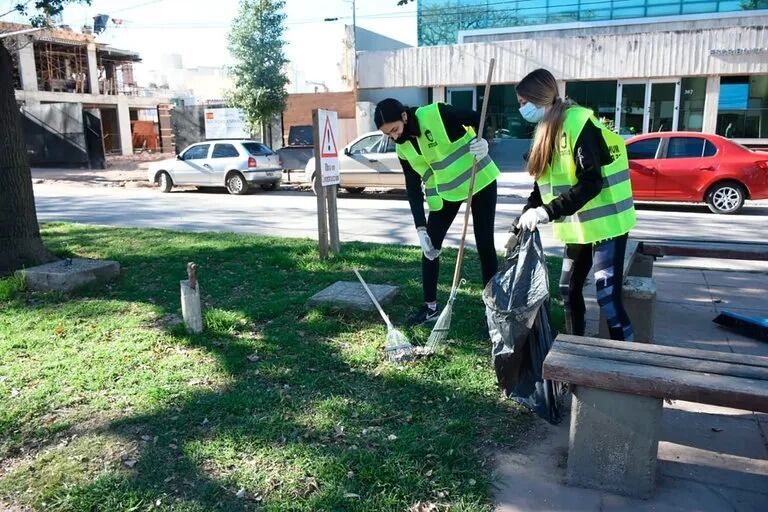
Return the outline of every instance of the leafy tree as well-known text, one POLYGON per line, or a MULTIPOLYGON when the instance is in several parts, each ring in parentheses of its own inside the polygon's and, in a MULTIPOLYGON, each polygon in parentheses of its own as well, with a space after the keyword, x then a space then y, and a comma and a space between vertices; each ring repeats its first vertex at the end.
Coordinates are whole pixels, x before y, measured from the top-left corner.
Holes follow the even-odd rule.
POLYGON ((747 10, 768 9, 768 0, 743 0, 740 5, 742 9, 747 10))
MULTIPOLYGON (((252 131, 261 126, 270 126, 272 120, 284 110, 287 97, 286 85, 290 82, 285 74, 285 66, 288 62, 284 53, 284 21, 286 16, 283 12, 284 0, 241 0, 237 18, 233 22, 229 40, 229 49, 236 62, 231 71, 235 81, 234 90, 229 93, 229 103, 244 110, 252 131)), ((261 132, 266 135, 267 129, 261 132)))
MULTIPOLYGON (((36 212, 30 167, 27 159, 20 112, 16 102, 14 88, 13 58, 8 47, 15 47, 13 36, 0 39, 0 123, 0 276, 9 274, 21 268, 51 261, 56 259, 45 247, 41 238, 36 212)), ((31 8, 31 2, 19 3, 10 11, 0 14, 0 18, 17 12, 27 16, 33 26, 46 27, 50 17, 61 13, 67 3, 83 3, 90 4, 90 0, 36 0, 31 8)))

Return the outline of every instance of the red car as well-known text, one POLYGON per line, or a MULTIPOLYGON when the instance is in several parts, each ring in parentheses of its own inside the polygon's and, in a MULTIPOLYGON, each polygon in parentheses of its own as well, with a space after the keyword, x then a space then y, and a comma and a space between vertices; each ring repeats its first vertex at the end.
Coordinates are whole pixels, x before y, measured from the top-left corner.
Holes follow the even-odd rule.
POLYGON ((706 202, 713 213, 732 214, 740 211, 746 199, 768 199, 768 153, 751 150, 732 141, 717 135, 694 132, 656 132, 633 137, 627 141, 631 180, 635 199, 653 201, 706 202))

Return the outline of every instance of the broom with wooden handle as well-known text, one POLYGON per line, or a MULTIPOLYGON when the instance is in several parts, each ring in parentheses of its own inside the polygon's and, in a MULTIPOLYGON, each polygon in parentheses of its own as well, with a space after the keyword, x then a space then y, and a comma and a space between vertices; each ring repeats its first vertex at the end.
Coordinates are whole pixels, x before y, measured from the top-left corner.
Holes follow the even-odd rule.
MULTIPOLYGON (((453 279, 451 292, 445 307, 438 318, 426 344, 426 351, 430 353, 435 351, 438 346, 444 343, 447 338, 451 323, 453 305, 460 285, 465 282, 461 277, 461 272, 464 254, 465 242, 471 210, 478 161, 475 157, 472 167, 469 188, 459 249, 453 279)), ((486 118, 487 106, 490 94, 490 87, 496 59, 491 58, 485 88, 477 137, 482 137, 486 118)))

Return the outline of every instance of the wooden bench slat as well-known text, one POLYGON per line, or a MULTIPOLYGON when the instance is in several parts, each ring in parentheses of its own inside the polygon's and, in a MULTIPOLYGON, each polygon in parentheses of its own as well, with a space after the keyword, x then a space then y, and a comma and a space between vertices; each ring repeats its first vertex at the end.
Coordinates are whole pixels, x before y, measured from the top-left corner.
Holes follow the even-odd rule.
POLYGON ((667 346, 644 343, 635 343, 561 334, 557 336, 556 341, 573 344, 610 348, 635 352, 643 352, 664 355, 676 356, 699 360, 731 363, 764 368, 768 368, 768 357, 738 354, 723 352, 667 346))
POLYGON ((631 394, 663 398, 676 399, 753 411, 768 412, 768 382, 746 378, 700 373, 684 370, 674 370, 638 364, 598 359, 551 350, 543 365, 543 378, 595 388, 631 394))
POLYGON ((557 343, 550 349, 564 353, 584 356, 598 359, 619 361, 671 369, 677 369, 761 380, 768 382, 768 368, 677 356, 656 354, 640 351, 632 351, 569 343, 557 343))

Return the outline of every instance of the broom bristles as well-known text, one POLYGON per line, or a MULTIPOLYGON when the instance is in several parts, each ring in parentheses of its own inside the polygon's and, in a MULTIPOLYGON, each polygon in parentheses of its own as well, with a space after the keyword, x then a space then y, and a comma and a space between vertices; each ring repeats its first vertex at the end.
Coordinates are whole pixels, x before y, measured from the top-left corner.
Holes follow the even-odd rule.
POLYGON ((447 339, 448 333, 450 329, 452 313, 452 304, 448 304, 441 313, 437 320, 433 329, 427 341, 427 347, 432 350, 433 350, 447 339))

